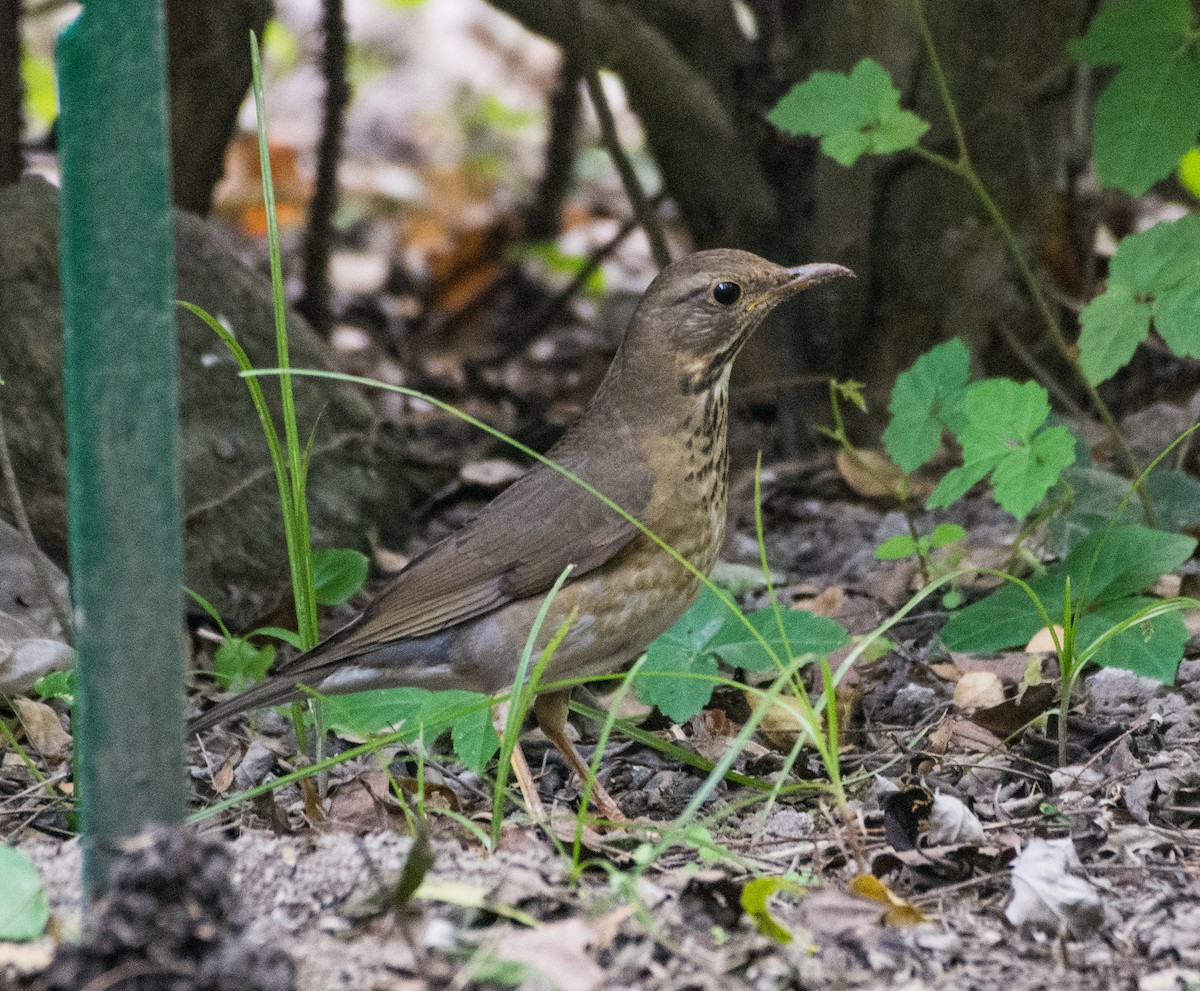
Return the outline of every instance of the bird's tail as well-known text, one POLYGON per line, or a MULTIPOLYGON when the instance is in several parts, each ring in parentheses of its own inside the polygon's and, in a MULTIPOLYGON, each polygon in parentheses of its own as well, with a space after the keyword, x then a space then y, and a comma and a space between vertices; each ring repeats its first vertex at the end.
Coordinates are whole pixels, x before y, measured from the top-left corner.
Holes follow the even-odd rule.
POLYGON ((220 703, 188 722, 188 735, 199 733, 241 713, 266 706, 283 704, 305 698, 307 693, 300 689, 303 679, 285 672, 267 678, 262 682, 247 689, 236 696, 220 703))

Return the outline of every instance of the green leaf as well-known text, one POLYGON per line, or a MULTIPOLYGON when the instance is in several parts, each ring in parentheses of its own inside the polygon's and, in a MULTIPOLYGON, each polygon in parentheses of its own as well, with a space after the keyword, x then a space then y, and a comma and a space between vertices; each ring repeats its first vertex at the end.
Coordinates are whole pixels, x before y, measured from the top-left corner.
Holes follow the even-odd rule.
POLYGON ((476 693, 456 690, 433 692, 416 688, 394 688, 326 697, 323 706, 323 716, 326 727, 336 732, 363 737, 397 725, 408 731, 400 738, 408 743, 422 736, 428 745, 448 729, 452 729, 452 739, 458 759, 470 769, 481 772, 499 747, 499 740, 491 724, 491 697, 476 693))
MULTIPOLYGON (((1073 598, 1083 609, 1078 643, 1089 644, 1106 628, 1147 603, 1136 595, 1189 558, 1197 543, 1192 538, 1150 529, 1135 523, 1096 531, 1077 544, 1064 561, 1029 580, 1029 586, 1053 620, 1063 616, 1066 577, 1070 577, 1073 598)), ((994 651, 1024 645, 1045 623, 1022 588, 1007 583, 984 599, 955 614, 942 629, 941 638, 949 649, 967 651, 994 651)), ((1155 672, 1149 676, 1158 677, 1168 662, 1160 659, 1151 664, 1144 652, 1134 651, 1125 634, 1113 639, 1121 646, 1102 648, 1096 662, 1115 667, 1122 651, 1155 672)), ((1164 630, 1158 644, 1173 644, 1173 624, 1158 626, 1158 619, 1151 621, 1154 631, 1164 630)))
POLYGON ((482 774, 499 748, 499 738, 493 726, 491 710, 489 706, 453 721, 451 732, 451 739, 455 753, 459 761, 470 770, 482 774))
POLYGON ((1088 381, 1097 385, 1109 378, 1128 363, 1137 347, 1149 334, 1151 318, 1151 305, 1136 298, 1128 286, 1110 282, 1107 291, 1084 306, 1080 314, 1081 330, 1078 342, 1080 366, 1088 381))
POLYGON ((829 72, 815 72, 808 80, 793 87, 768 114, 768 120, 780 130, 793 135, 807 135, 820 138, 823 152, 843 166, 850 166, 863 154, 885 154, 914 147, 930 126, 927 122, 899 106, 899 92, 893 85, 888 71, 872 59, 862 59, 848 75, 829 72))
POLYGON ((963 398, 965 425, 958 435, 963 451, 964 467, 950 471, 927 500, 930 507, 945 506, 959 498, 974 484, 990 473, 996 501, 1008 512, 1020 519, 1028 514, 1058 479, 1063 469, 1075 460, 1075 443, 1069 432, 1061 426, 1041 430, 1050 412, 1046 389, 1033 382, 1020 384, 1008 379, 996 378, 976 383, 968 388, 963 398))
POLYGON ((1180 157, 1194 145, 1200 124, 1200 65, 1192 48, 1191 26, 1192 16, 1187 0, 1128 0, 1108 7, 1095 17, 1086 36, 1071 43, 1073 55, 1093 65, 1117 64, 1122 67, 1097 101, 1094 131, 1094 151, 1100 182, 1138 196, 1174 169, 1180 157))
POLYGON ((1189 39, 1192 18, 1189 0, 1127 0, 1105 6, 1092 20, 1084 37, 1072 41, 1069 46, 1072 54, 1078 59, 1094 66, 1135 64, 1156 57, 1161 51, 1186 44, 1189 39))
POLYGON ((997 465, 993 473, 992 480, 996 501, 1007 511, 1019 519, 1025 518, 1058 480, 1063 469, 1073 463, 1075 456, 1074 440, 1066 426, 1055 426, 1038 433, 1026 446, 1016 449, 997 465))
MULTIPOLYGON (((643 703, 656 705, 662 713, 677 723, 683 723, 702 710, 712 697, 718 657, 730 666, 752 671, 768 670, 774 664, 760 643, 721 599, 705 587, 687 613, 670 629, 648 647, 646 658, 635 679, 635 689, 643 703)), ((826 654, 848 643, 848 633, 835 621, 800 610, 780 610, 787 641, 786 647, 774 611, 768 608, 750 613, 747 619, 785 663, 793 656, 826 654)))
POLYGON ((0 845, 0 941, 31 941, 41 936, 49 917, 49 903, 41 884, 36 867, 26 854, 12 847, 0 845))
POLYGON ((934 548, 944 547, 964 539, 967 535, 965 529, 958 524, 948 523, 943 523, 936 526, 930 536, 930 545, 934 548))
MULTIPOLYGON (((1188 636, 1187 628, 1180 614, 1176 611, 1140 623, 1106 641, 1092 658, 1093 662, 1103 667, 1124 669, 1157 680, 1166 685, 1173 684, 1188 636)), ((1092 643, 1109 629, 1156 601, 1146 597, 1127 597, 1103 606, 1082 618, 1077 629, 1077 642, 1083 645, 1092 643)))
POLYGON ((223 640, 214 655, 214 673, 217 683, 224 689, 240 690, 247 685, 262 680, 274 661, 276 653, 275 647, 270 645, 257 647, 244 638, 233 637, 223 640))
POLYGON ((710 653, 686 649, 682 641, 672 639, 664 641, 665 634, 649 646, 646 658, 636 676, 635 687, 639 698, 646 704, 655 706, 668 718, 678 724, 684 723, 703 710, 711 699, 716 683, 710 679, 716 676, 718 669, 716 658, 710 653))
POLYGON ((74 670, 52 672, 38 679, 34 686, 34 690, 42 699, 59 699, 63 701, 69 706, 73 706, 75 699, 75 674, 74 670))
POLYGON ((790 943, 794 937, 776 921, 770 910, 769 902, 772 896, 781 891, 797 894, 802 894, 806 890, 799 882, 779 876, 767 876, 753 879, 744 886, 740 898, 741 906, 748 916, 753 919, 760 933, 780 943, 790 943))
POLYGON ((1089 380, 1096 384, 1110 376, 1127 361, 1134 347, 1147 337, 1149 320, 1153 317, 1154 327, 1178 356, 1200 356, 1200 321, 1195 317, 1200 310, 1200 215, 1192 215, 1176 221, 1159 223, 1143 233, 1123 238, 1111 263, 1107 292, 1086 306, 1081 314, 1080 363, 1089 380))
POLYGON ((1196 547, 1196 540, 1190 537, 1151 529, 1138 524, 1127 524, 1091 534, 1074 548, 1063 563, 1062 570, 1071 577, 1072 594, 1087 602, 1110 602, 1122 597, 1139 593, 1188 559, 1196 547))
POLYGON ((984 479, 1002 459, 1002 454, 952 469, 941 479, 927 500, 927 507, 932 508, 949 506, 960 499, 976 484, 984 479))
POLYGON ((1098 176, 1102 185, 1121 189, 1133 195, 1142 195, 1156 182, 1170 174, 1182 156, 1195 144, 1200 117, 1200 65, 1189 50, 1163 51, 1162 58, 1121 69, 1097 102, 1094 130, 1094 150, 1098 176))
POLYGON ((344 602, 360 590, 366 578, 369 564, 368 558, 360 552, 352 549, 327 549, 315 553, 313 557, 316 600, 320 605, 335 605, 344 602))
POLYGON ((705 586, 691 607, 672 628, 651 643, 646 652, 646 659, 635 678, 634 687, 642 702, 658 707, 661 712, 676 723, 683 723, 702 710, 711 698, 715 683, 709 679, 717 674, 717 663, 711 652, 711 641, 727 620, 737 621, 724 602, 705 586))
MULTIPOLYGON (((778 619, 773 608, 765 608, 751 613, 746 617, 784 664, 804 655, 825 655, 845 645, 850 640, 846 630, 835 621, 804 610, 780 609, 778 619), (779 629, 782 621, 783 635, 779 629)), ((729 666, 755 672, 773 669, 774 663, 759 642, 739 620, 731 616, 709 643, 710 648, 729 666)))
POLYGON ((257 628, 246 635, 247 639, 258 637, 271 637, 279 640, 299 651, 303 651, 303 644, 297 632, 282 627, 270 626, 257 628))
POLYGON ((937 346, 919 357, 910 368, 897 377, 889 405, 891 418, 883 437, 885 449, 894 462, 906 472, 912 472, 929 460, 937 451, 944 429, 957 433, 963 426, 962 400, 969 377, 969 353, 961 339, 956 338, 937 346))
POLYGON ((874 556, 880 560, 898 560, 914 555, 917 551, 917 543, 910 535, 897 535, 885 541, 875 549, 874 556))

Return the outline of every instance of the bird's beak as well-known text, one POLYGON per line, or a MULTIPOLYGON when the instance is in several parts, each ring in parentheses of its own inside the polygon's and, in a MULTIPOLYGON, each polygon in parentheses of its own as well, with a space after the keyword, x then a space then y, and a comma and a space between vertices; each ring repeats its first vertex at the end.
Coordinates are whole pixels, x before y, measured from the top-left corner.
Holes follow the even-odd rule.
POLYGON ((750 304, 752 309, 765 304, 768 308, 772 308, 784 300, 810 287, 836 278, 847 277, 854 277, 854 273, 846 267, 830 263, 814 263, 786 269, 788 278, 763 294, 757 302, 750 304))
POLYGON ((847 277, 854 277, 853 271, 843 266, 830 263, 815 263, 786 269, 790 278, 782 287, 783 293, 789 296, 810 287, 836 278, 847 277))

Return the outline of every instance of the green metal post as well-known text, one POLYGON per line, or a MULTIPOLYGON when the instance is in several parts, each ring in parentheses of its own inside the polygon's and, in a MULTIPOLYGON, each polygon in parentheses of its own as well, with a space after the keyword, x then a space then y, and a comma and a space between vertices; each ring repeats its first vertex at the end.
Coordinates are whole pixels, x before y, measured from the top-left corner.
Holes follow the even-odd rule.
POLYGON ((77 657, 76 782, 86 890, 93 895, 102 889, 115 842, 151 822, 180 823, 185 813, 181 508, 178 439, 178 402, 163 0, 87 0, 82 15, 60 37, 57 54, 61 106, 60 141, 62 174, 61 227, 71 571, 77 657))

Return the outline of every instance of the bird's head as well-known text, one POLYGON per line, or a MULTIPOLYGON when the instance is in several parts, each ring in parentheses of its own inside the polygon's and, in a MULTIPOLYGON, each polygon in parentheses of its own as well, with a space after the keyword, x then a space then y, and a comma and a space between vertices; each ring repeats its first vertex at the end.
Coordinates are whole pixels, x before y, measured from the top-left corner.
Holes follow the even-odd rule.
POLYGON ((701 392, 714 385, 752 333, 779 303, 814 285, 835 278, 854 275, 849 269, 835 264, 821 263, 785 268, 748 252, 731 249, 714 249, 692 253, 665 268, 645 292, 629 328, 626 343, 644 359, 661 362, 674 361, 674 371, 685 392, 701 392))

